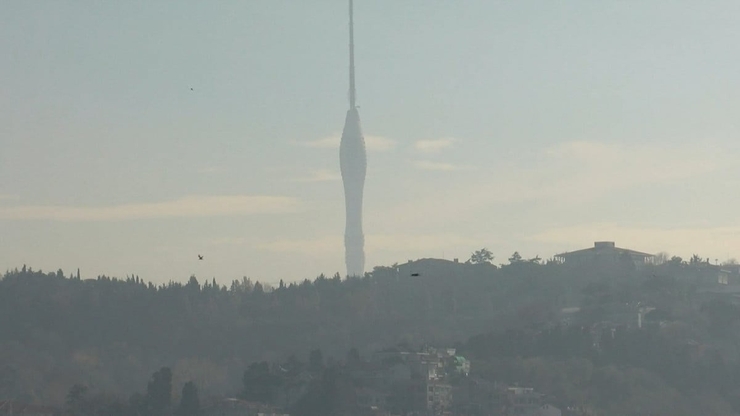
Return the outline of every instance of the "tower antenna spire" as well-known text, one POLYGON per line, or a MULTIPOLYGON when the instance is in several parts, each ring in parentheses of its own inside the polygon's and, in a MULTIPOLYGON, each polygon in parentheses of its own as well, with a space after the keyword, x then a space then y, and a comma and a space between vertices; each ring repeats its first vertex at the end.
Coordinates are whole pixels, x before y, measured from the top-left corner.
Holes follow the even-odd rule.
POLYGON ((349 0, 349 67, 349 77, 350 89, 349 93, 350 105, 350 109, 356 108, 355 74, 354 55, 354 44, 353 21, 353 0, 349 0))

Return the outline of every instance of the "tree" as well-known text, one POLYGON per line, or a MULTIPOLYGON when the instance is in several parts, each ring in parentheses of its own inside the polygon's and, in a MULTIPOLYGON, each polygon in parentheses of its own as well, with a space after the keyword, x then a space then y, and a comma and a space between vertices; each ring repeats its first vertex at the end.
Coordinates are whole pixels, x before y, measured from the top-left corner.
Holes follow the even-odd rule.
POLYGON ((491 264, 494 258, 494 257, 491 251, 490 251, 485 247, 472 253, 470 258, 467 262, 474 264, 485 264, 483 263, 491 264))
POLYGON ((71 388, 66 397, 65 414, 69 416, 83 416, 88 414, 86 399, 86 394, 88 389, 85 385, 75 384, 71 388))
POLYGON ((320 349, 315 349, 310 352, 309 359, 309 371, 314 372, 321 372, 324 368, 323 355, 320 349))
POLYGON ((128 408, 130 409, 138 415, 142 415, 146 414, 146 409, 147 405, 146 401, 146 397, 141 394, 137 392, 133 394, 129 397, 128 404, 128 408))
POLYGON ((302 396, 293 406, 290 413, 299 416, 313 416, 334 415, 338 414, 338 411, 343 399, 349 396, 349 391, 354 389, 350 381, 342 377, 338 368, 334 367, 328 367, 309 387, 308 393, 302 396))
POLYGON ((508 260, 510 264, 513 264, 520 263, 523 261, 522 256, 517 252, 519 251, 515 251, 512 255, 508 260))
POLYGON ((171 407, 172 379, 172 373, 170 368, 166 367, 162 367, 159 371, 155 372, 149 382, 147 388, 146 402, 150 415, 157 416, 166 415, 170 413, 171 407))
POLYGON ((197 292, 200 291, 200 285, 195 275, 191 275, 188 282, 185 287, 190 290, 197 292))
POLYGON ((276 375, 271 373, 269 364, 265 361, 251 364, 244 374, 242 379, 244 388, 242 396, 249 401, 254 401, 262 403, 272 403, 278 390, 281 385, 282 380, 276 375))
POLYGON ((201 416, 201 410, 197 387, 191 380, 183 386, 180 403, 176 412, 176 416, 201 416))
POLYGON ((0 369, 0 392, 7 398, 15 398, 22 393, 22 388, 20 376, 18 370, 10 365, 7 365, 0 369))
POLYGON ((305 364, 299 360, 297 358, 295 355, 290 355, 286 361, 281 367, 286 371, 289 376, 296 376, 302 371, 305 366, 305 364))
POLYGON ((660 252, 655 255, 655 264, 660 265, 669 262, 671 258, 669 254, 666 252, 660 252))
POLYGON ((353 347, 348 351, 346 361, 348 366, 356 366, 360 364, 361 362, 361 358, 358 349, 353 347))

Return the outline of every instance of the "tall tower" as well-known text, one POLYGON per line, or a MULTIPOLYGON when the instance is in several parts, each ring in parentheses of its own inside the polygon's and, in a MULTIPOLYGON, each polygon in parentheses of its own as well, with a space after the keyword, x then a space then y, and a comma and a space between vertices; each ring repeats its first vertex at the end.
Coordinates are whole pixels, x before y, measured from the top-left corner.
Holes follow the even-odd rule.
POLYGON ((345 122, 340 145, 340 164, 345 196, 346 214, 345 239, 345 259, 348 276, 363 276, 365 263, 364 246, 364 237, 362 227, 362 216, 363 194, 367 163, 365 145, 361 129, 359 115, 356 104, 355 83, 353 20, 353 1, 349 0, 349 108, 346 114, 345 122))

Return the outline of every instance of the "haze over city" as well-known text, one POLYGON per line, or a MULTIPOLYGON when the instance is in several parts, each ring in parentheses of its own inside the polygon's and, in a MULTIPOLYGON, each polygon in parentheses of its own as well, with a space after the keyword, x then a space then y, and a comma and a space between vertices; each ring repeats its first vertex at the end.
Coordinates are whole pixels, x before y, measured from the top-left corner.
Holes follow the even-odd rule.
MULTIPOLYGON (((720 261, 740 255, 740 219, 735 211, 740 174, 737 117, 740 61, 733 50, 740 40, 737 2, 495 2, 483 1, 447 2, 381 0, 355 3, 357 93, 368 156, 364 198, 365 270, 421 257, 462 258, 485 246, 502 262, 514 251, 545 258, 603 240, 650 253, 664 251, 686 257, 694 253, 720 261)), ((191 274, 225 281, 245 275, 269 282, 299 280, 344 271, 344 198, 339 169, 339 140, 347 107, 347 22, 344 1, 173 3, 9 2, 0 5, 0 64, 3 69, 0 108, 0 268, 81 269, 83 276, 136 274, 150 281, 186 280, 191 274)))

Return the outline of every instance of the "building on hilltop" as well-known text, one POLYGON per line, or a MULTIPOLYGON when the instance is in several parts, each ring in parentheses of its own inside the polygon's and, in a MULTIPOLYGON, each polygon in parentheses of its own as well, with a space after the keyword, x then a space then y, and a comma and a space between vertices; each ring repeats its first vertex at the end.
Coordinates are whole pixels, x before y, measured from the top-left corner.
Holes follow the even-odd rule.
POLYGON ((554 257, 556 262, 568 265, 578 266, 591 265, 604 266, 628 263, 637 267, 655 263, 655 256, 651 254, 623 248, 616 247, 614 242, 608 241, 598 241, 594 243, 594 247, 558 254, 554 257))

